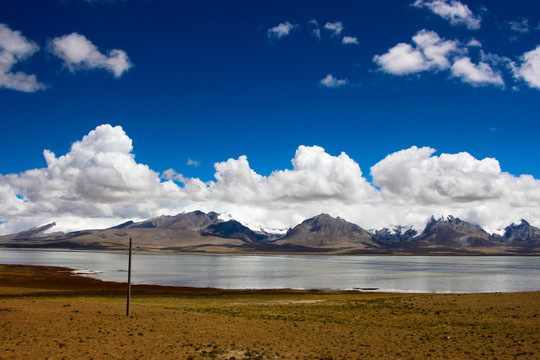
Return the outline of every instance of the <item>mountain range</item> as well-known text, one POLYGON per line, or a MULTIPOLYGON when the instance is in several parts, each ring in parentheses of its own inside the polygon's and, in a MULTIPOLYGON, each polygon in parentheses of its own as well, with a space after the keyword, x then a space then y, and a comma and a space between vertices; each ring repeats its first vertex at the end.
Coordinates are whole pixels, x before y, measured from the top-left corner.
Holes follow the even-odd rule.
POLYGON ((523 220, 518 224, 512 224, 505 228, 504 235, 489 234, 480 227, 452 216, 430 219, 421 233, 409 227, 404 226, 368 231, 355 224, 324 214, 308 219, 290 229, 284 234, 275 234, 262 231, 255 231, 234 220, 221 220, 218 213, 195 211, 169 216, 161 216, 140 222, 129 221, 107 229, 98 229, 69 232, 52 232, 55 222, 18 233, 0 237, 0 247, 33 248, 103 249, 112 250, 125 249, 129 238, 133 239, 135 246, 144 251, 169 251, 235 253, 280 253, 284 252, 334 254, 396 254, 457 255, 540 255, 540 230, 523 220))

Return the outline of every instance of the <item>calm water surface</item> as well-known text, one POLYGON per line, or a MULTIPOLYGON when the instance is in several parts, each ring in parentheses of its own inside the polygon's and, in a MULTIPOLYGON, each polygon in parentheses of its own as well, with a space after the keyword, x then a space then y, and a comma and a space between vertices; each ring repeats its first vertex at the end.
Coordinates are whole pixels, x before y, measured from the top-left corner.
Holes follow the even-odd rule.
MULTIPOLYGON (((504 256, 483 256, 477 257, 455 256, 360 256, 306 255, 220 255, 198 254, 160 254, 138 253, 133 256, 133 283, 235 289, 267 289, 276 288, 348 290, 353 289, 365 289, 388 292, 463 293, 540 291, 540 257, 504 256)), ((120 252, 0 249, 0 264, 15 264, 60 266, 93 272, 91 276, 104 280, 127 282, 127 255, 120 252)))

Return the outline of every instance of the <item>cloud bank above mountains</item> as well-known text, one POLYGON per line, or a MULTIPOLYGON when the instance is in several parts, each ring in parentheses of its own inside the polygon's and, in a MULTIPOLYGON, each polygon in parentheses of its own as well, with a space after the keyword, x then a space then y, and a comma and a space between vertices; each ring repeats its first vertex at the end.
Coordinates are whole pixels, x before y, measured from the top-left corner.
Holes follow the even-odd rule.
POLYGON ((540 181, 528 175, 515 176, 501 170, 499 162, 491 157, 480 160, 467 153, 435 155, 436 149, 415 146, 390 154, 371 167, 372 182, 366 178, 356 161, 343 152, 337 156, 329 154, 320 146, 299 146, 292 160, 292 168, 274 171, 268 175, 257 174, 250 166, 246 155, 215 163, 215 179, 207 182, 197 178, 186 178, 172 169, 159 173, 135 160, 132 141, 121 126, 100 125, 74 144, 66 155, 57 156, 47 149, 43 153, 47 166, 14 174, 0 175, 0 233, 5 234, 23 230, 51 221, 57 221, 59 230, 108 227, 129 219, 139 220, 161 215, 193 210, 214 211, 227 214, 253 228, 284 229, 323 212, 340 217, 366 228, 411 224, 420 229, 431 215, 453 215, 480 225, 491 231, 499 230, 523 217, 536 225, 540 220, 540 181))

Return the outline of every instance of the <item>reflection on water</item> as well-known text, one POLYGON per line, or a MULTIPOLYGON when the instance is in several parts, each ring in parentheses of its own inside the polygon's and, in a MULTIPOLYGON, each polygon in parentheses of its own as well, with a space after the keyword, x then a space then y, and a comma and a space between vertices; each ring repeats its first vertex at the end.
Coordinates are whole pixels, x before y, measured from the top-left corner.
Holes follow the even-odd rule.
MULTIPOLYGON (((139 253, 133 256, 133 283, 201 287, 248 289, 288 288, 301 289, 361 289, 397 292, 462 293, 540 291, 540 257, 502 256, 483 256, 477 257, 455 256, 344 256, 322 255, 224 255, 202 254, 159 254, 139 253)), ((61 266, 84 270, 90 276, 105 280, 126 282, 127 255, 120 252, 0 249, 0 263, 61 266)))

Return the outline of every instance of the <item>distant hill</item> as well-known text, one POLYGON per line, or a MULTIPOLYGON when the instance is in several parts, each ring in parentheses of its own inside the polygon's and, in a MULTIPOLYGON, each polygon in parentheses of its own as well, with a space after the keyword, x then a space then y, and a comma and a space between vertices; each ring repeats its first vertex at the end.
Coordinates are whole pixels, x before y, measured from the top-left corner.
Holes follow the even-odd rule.
POLYGON ((398 248, 416 253, 438 253, 442 254, 446 253, 450 254, 457 253, 484 253, 501 252, 504 244, 477 226, 459 219, 451 216, 444 218, 436 219, 432 217, 428 222, 422 233, 406 242, 399 243, 398 248))
POLYGON ((204 236, 215 236, 223 238, 239 239, 247 243, 260 241, 264 241, 266 239, 266 235, 262 234, 258 234, 253 231, 247 227, 243 225, 237 221, 233 220, 229 220, 229 221, 212 224, 205 228, 201 233, 204 236))
POLYGON ((346 221, 340 218, 334 218, 326 214, 322 214, 308 219, 291 229, 280 239, 274 242, 277 245, 284 245, 290 248, 297 246, 302 247, 304 252, 306 248, 335 250, 340 250, 349 249, 353 250, 366 249, 375 249, 380 246, 375 242, 372 234, 357 225, 346 221))
POLYGON ((198 231, 206 229, 209 226, 217 224, 221 222, 219 219, 219 214, 212 212, 206 213, 199 211, 195 211, 193 212, 184 213, 173 216, 161 216, 142 222, 130 224, 122 228, 128 229, 151 228, 190 231, 198 231))
POLYGON ((130 237, 141 251, 182 251, 232 253, 247 253, 251 252, 268 253, 292 252, 338 254, 445 254, 466 255, 525 254, 540 255, 540 230, 523 220, 518 224, 510 224, 502 235, 491 235, 478 226, 451 216, 436 219, 432 217, 419 235, 412 227, 403 226, 367 231, 359 226, 342 219, 323 214, 310 218, 291 228, 283 235, 255 231, 235 220, 223 221, 216 212, 193 211, 172 216, 165 215, 139 222, 128 221, 107 229, 94 229, 64 233, 52 232, 55 222, 14 234, 0 237, 0 246, 9 247, 32 248, 103 249, 112 250, 125 249, 130 237))

